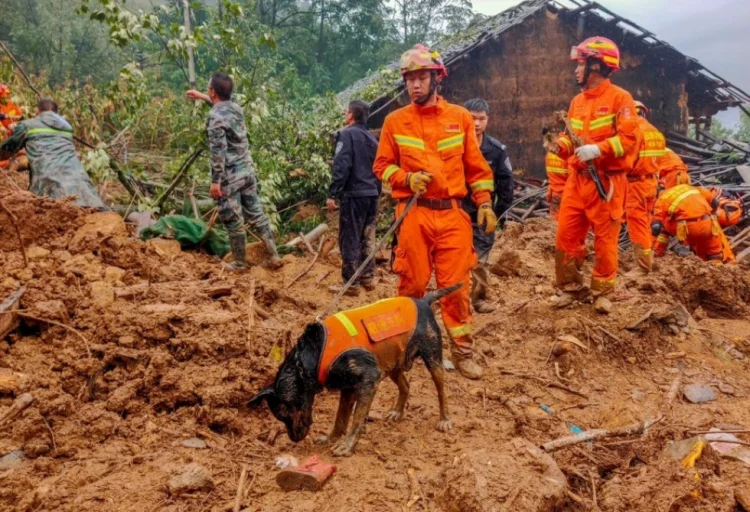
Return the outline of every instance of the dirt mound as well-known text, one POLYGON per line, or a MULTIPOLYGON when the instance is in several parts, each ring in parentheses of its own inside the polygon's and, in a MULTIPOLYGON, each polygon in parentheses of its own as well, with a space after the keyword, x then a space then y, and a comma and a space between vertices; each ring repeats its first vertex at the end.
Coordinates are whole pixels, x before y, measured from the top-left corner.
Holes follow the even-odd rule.
MULTIPOLYGON (((622 279, 623 295, 606 318, 597 314, 584 302, 560 311, 554 307, 554 223, 544 219, 508 225, 491 257, 505 272, 491 278, 491 297, 496 313, 476 316, 477 359, 487 370, 483 382, 468 382, 450 372, 446 380, 449 408, 457 428, 450 435, 434 431, 437 401, 429 375, 420 364, 409 373, 412 394, 403 421, 388 424, 380 419, 397 395, 391 382, 382 382, 355 457, 335 461, 339 470, 319 492, 284 493, 275 483, 275 457, 291 454, 300 461, 317 452, 327 461, 333 458, 310 440, 330 429, 338 396, 325 392, 317 398, 313 431, 307 440, 293 445, 267 410, 249 410, 245 404, 259 388, 273 378, 279 362, 304 327, 334 296, 327 288, 340 280, 339 268, 321 258, 303 278, 292 280, 309 265, 310 257, 286 256, 287 265, 276 273, 257 265, 244 275, 226 274, 215 257, 177 250, 170 242, 141 243, 116 216, 85 211, 70 204, 0 188, 0 199, 17 217, 30 264, 25 266, 11 222, 0 212, 0 302, 23 286, 21 326, 0 342, 0 416, 21 393, 31 393, 34 402, 17 416, 0 424, 0 507, 4 510, 229 510, 232 506, 242 465, 249 467, 248 487, 241 503, 252 511, 313 510, 474 510, 581 510, 594 507, 593 483, 601 510, 629 510, 730 508, 732 487, 742 482, 742 462, 700 460, 702 498, 690 498, 694 476, 661 452, 672 441, 718 423, 750 427, 750 386, 745 380, 750 327, 746 315, 750 287, 746 268, 711 267, 695 260, 666 257, 651 277, 622 279), (581 444, 543 457, 534 447, 579 428, 611 428, 657 416, 668 413, 670 428, 654 428, 646 437, 581 444), (698 405, 667 399, 674 382, 711 385, 718 400, 698 405), (579 341, 553 356, 552 345, 565 335, 579 341)), ((395 294, 395 277, 379 267, 377 291, 359 298, 344 297, 341 309, 359 306, 395 294)))

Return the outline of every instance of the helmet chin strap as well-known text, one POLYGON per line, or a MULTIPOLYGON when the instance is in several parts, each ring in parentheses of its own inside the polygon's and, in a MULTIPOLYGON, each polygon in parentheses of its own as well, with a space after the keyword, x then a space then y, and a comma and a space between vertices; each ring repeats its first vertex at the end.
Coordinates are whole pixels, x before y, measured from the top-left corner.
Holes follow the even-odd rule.
POLYGON ((601 72, 601 64, 598 63, 597 60, 590 57, 586 59, 586 64, 583 77, 582 82, 578 82, 578 86, 585 87, 588 83, 592 70, 592 64, 599 64, 599 69, 596 70, 601 72))
POLYGON ((428 93, 419 97, 414 100, 416 104, 421 105, 419 106, 426 104, 432 97, 436 93, 438 85, 436 74, 434 71, 430 75, 430 84, 428 93))

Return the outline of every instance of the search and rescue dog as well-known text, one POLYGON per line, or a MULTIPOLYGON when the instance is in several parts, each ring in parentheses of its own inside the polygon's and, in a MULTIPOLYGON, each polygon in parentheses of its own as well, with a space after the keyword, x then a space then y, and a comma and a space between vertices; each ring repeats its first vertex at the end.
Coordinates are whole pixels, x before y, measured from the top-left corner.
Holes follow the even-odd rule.
POLYGON ((331 435, 319 437, 315 442, 334 443, 332 451, 335 456, 351 456, 360 436, 380 380, 387 374, 397 385, 400 392, 395 406, 386 416, 386 420, 400 420, 409 394, 409 384, 404 372, 410 371, 415 357, 421 357, 430 373, 438 394, 440 417, 437 429, 444 433, 452 429, 452 422, 448 416, 444 388, 444 375, 441 334, 431 307, 431 303, 461 288, 460 284, 429 293, 422 300, 403 297, 388 299, 360 308, 339 313, 320 322, 310 323, 282 364, 273 383, 259 392, 250 402, 250 406, 258 406, 265 400, 274 416, 286 426, 289 438, 296 443, 305 439, 312 423, 312 411, 315 395, 324 389, 339 390, 341 394, 338 410, 331 435), (346 434, 353 408, 354 412, 351 430, 346 434))

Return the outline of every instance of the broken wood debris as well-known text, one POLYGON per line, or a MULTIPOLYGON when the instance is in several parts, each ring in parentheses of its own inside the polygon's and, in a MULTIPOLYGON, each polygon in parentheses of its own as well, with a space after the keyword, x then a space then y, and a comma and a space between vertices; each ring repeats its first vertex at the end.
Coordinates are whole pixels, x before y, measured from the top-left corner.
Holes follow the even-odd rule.
POLYGON ((543 444, 541 447, 545 452, 552 452, 563 448, 598 439, 613 437, 622 437, 632 435, 639 435, 645 433, 649 427, 663 420, 663 416, 657 417, 659 418, 646 420, 625 426, 612 429, 597 429, 586 431, 582 433, 570 436, 566 436, 543 444))

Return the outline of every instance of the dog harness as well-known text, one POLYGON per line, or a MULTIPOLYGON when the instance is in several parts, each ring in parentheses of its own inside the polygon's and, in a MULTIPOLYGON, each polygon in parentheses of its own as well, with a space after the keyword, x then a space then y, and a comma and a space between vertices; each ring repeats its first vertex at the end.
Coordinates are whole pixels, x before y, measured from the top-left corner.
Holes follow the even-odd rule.
POLYGON ((388 372, 400 363, 408 343, 416 328, 418 312, 415 302, 411 298, 399 297, 379 301, 373 304, 359 308, 341 312, 327 318, 323 322, 326 337, 320 360, 318 374, 318 382, 323 386, 327 380, 330 367, 341 354, 353 349, 363 349, 373 354, 382 370, 388 372))

